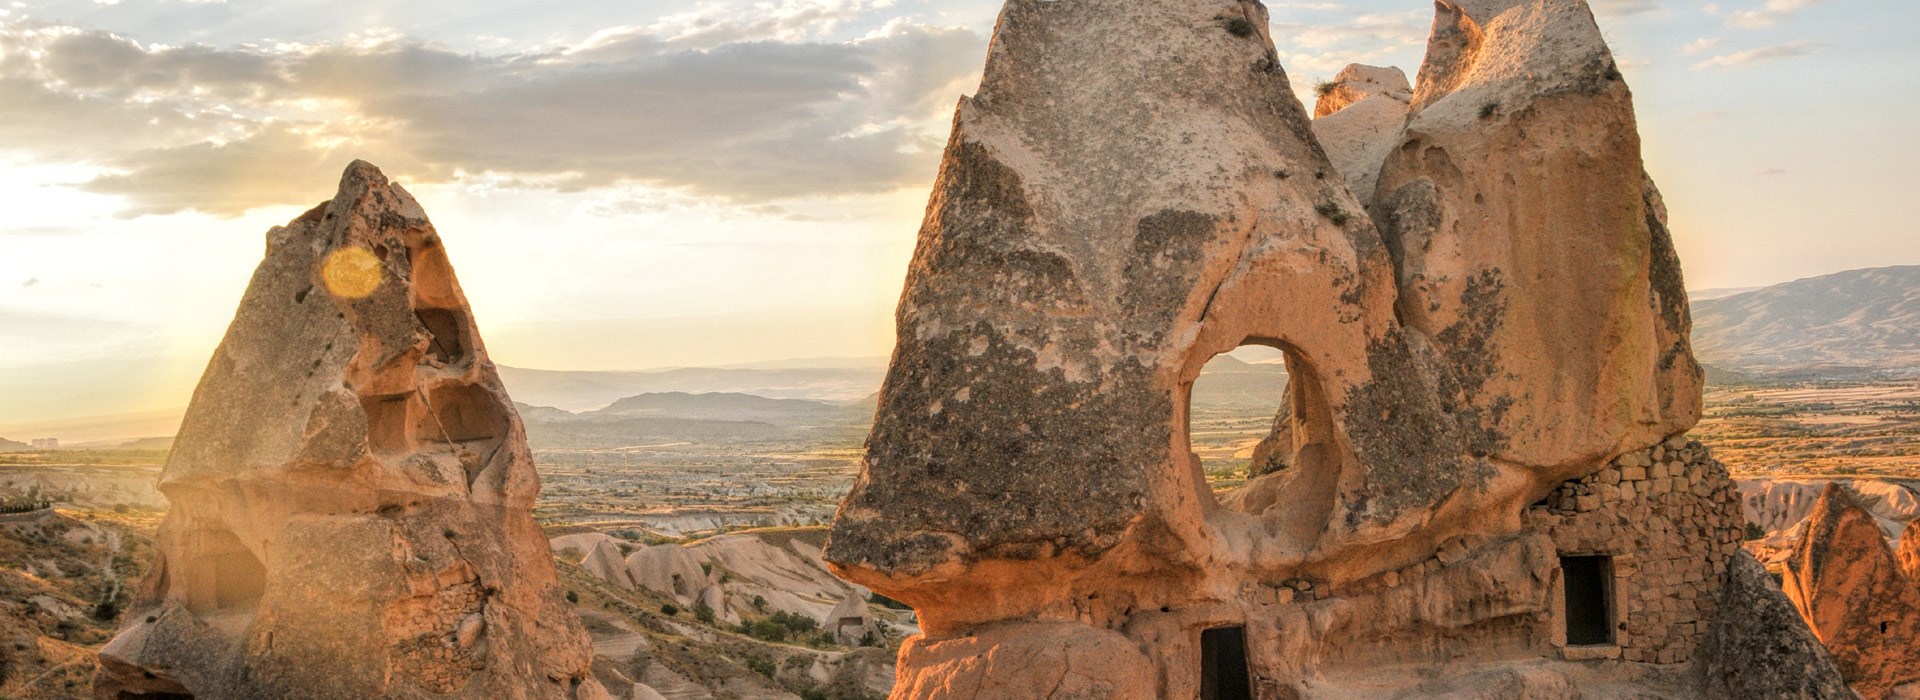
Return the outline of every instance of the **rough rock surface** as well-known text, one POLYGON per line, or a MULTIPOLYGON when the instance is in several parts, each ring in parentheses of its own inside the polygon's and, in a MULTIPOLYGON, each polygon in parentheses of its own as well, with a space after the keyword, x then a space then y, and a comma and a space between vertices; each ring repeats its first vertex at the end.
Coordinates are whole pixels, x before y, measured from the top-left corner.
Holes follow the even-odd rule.
POLYGON ((1809 528, 1786 567, 1783 583, 1784 592, 1835 658, 1846 681, 1865 698, 1893 697, 1893 688, 1920 681, 1920 595, 1920 584, 1906 576, 1875 520, 1845 487, 1830 483, 1809 518, 1809 528))
POLYGON ((1897 551, 1897 557, 1904 573, 1911 580, 1920 586, 1920 519, 1916 519, 1908 524, 1900 538, 1897 551))
POLYGON ((1765 565, 1773 567, 1789 559, 1808 528, 1809 516, 1830 484, 1841 484, 1874 519, 1891 543, 1896 543, 1903 528, 1920 518, 1920 489, 1912 482, 1872 479, 1758 479, 1744 481, 1739 485, 1745 518, 1765 532, 1762 538, 1748 543, 1747 548, 1765 565))
POLYGON ((1707 628, 1730 611, 1717 606, 1740 538, 1739 504, 1724 470, 1684 434, 1699 415, 1700 371, 1687 346, 1688 311, 1659 196, 1642 170, 1630 99, 1587 7, 1581 0, 1442 1, 1409 122, 1392 136, 1370 212, 1335 171, 1276 62, 1263 6, 1241 0, 1010 0, 1002 11, 979 92, 961 101, 897 314, 898 341, 861 475, 838 512, 826 556, 839 573, 917 608, 927 632, 902 651, 896 697, 1199 696, 1209 629, 1238 628, 1257 697, 1487 696, 1494 687, 1549 697, 1700 695, 1695 653, 1707 628), (1190 387, 1208 359, 1246 343, 1282 349, 1289 374, 1287 403, 1247 485, 1216 500, 1188 443, 1190 387), (1144 687, 1056 690, 1052 682, 1136 677, 1148 673, 1144 687))
POLYGON ((1731 559, 1726 587, 1722 590, 1719 604, 1722 609, 1744 611, 1742 615, 1720 615, 1709 626, 1699 653, 1711 697, 1733 698, 1849 698, 1853 696, 1827 650, 1809 630, 1765 569, 1750 556, 1742 552, 1731 559))
POLYGON ((522 427, 484 349, 439 237, 414 199, 370 165, 357 161, 346 169, 337 196, 268 234, 267 252, 192 401, 159 483, 172 506, 156 537, 161 556, 118 636, 101 651, 98 694, 186 693, 201 697, 387 697, 562 698, 605 696, 589 673, 591 654, 584 629, 562 596, 547 545, 530 514, 539 486, 522 427))
POLYGON ((701 594, 711 584, 711 576, 700 566, 701 562, 682 546, 669 543, 641 548, 628 555, 625 560, 626 572, 635 586, 669 597, 684 605, 696 604, 701 594))
POLYGON ((1332 82, 1332 88, 1320 94, 1316 103, 1313 133, 1332 163, 1343 176, 1348 186, 1363 205, 1371 205, 1380 168, 1397 142, 1407 117, 1412 96, 1406 77, 1399 69, 1351 64, 1341 71, 1332 82))
POLYGON ((1454 374, 1456 410, 1476 417, 1486 439, 1478 444, 1493 462, 1567 479, 1607 457, 1689 429, 1699 417, 1702 374, 1688 346, 1689 312, 1680 267, 1665 225, 1665 208, 1643 169, 1631 97, 1586 3, 1579 0, 1463 0, 1436 4, 1437 15, 1407 124, 1381 170, 1372 209, 1392 252, 1401 296, 1396 307, 1405 323, 1430 340, 1454 374))

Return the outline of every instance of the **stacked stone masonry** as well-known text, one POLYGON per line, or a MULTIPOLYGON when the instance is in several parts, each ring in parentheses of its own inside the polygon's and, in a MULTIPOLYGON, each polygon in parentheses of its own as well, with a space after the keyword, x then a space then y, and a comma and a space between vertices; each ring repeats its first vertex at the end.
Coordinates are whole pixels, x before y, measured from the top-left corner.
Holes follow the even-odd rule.
POLYGON ((1730 558, 1739 547, 1743 522, 1735 488, 1726 470, 1700 443, 1677 436, 1651 448, 1621 455, 1597 473, 1564 484, 1524 514, 1527 529, 1549 533, 1559 553, 1612 555, 1616 585, 1625 587, 1616 638, 1622 659, 1665 664, 1686 663, 1715 615, 1719 591, 1730 558))

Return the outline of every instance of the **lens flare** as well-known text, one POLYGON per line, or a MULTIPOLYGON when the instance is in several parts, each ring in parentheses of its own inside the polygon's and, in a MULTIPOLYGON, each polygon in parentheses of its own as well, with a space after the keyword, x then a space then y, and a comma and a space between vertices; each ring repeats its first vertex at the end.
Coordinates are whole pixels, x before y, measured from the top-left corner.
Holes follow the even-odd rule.
POLYGON ((337 297, 352 299, 364 298, 377 289, 383 279, 383 264, 372 252, 362 247, 350 246, 341 248, 329 254, 322 266, 321 276, 330 293, 337 297))

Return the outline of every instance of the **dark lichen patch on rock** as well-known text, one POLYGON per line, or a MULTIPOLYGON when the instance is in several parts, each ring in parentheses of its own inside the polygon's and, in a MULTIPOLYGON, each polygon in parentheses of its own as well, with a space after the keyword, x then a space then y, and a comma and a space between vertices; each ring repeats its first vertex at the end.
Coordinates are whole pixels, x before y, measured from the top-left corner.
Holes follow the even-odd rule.
POLYGON ((1143 218, 1138 223, 1125 270, 1125 292, 1121 301, 1131 339, 1145 346, 1159 344, 1192 293, 1206 255, 1206 246, 1213 237, 1216 226, 1216 217, 1196 212, 1168 209, 1143 218))
POLYGON ((1384 523, 1412 510, 1432 508, 1468 479, 1481 483, 1491 475, 1487 468, 1463 457, 1464 426, 1443 408, 1443 401, 1436 388, 1420 380, 1432 374, 1430 364, 1419 361, 1403 334, 1396 331, 1370 344, 1366 353, 1372 380, 1349 391, 1347 431, 1356 456, 1367 472, 1364 491, 1350 496, 1347 524, 1384 523))
POLYGON ((1034 353, 983 322, 960 331, 905 343, 897 353, 868 446, 868 473, 845 507, 885 510, 890 523, 863 523, 840 518, 829 558, 840 563, 868 562, 887 571, 918 572, 939 563, 937 554, 920 532, 957 534, 974 553, 1003 552, 1018 558, 1033 555, 1032 544, 1061 542, 1064 549, 1093 559, 1117 542, 1115 536, 1140 514, 1146 498, 1148 470, 1166 462, 1172 401, 1168 394, 1152 390, 1148 368, 1130 360, 1101 372, 1098 380, 1075 383, 1059 367, 1041 368, 1034 353), (1073 498, 1061 497, 1066 484, 1072 484, 1073 498))

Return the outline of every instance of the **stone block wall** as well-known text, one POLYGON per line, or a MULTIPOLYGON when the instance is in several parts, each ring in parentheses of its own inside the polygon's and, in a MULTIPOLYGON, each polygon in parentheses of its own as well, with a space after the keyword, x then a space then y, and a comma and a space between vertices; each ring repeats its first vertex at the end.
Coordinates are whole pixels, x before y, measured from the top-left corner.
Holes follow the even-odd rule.
POLYGON ((1613 555, 1616 631, 1618 658, 1646 663, 1687 663, 1715 615, 1728 563, 1740 545, 1743 523, 1737 493, 1724 467, 1699 443, 1678 435, 1650 448, 1621 455, 1603 469, 1585 478, 1567 482, 1523 514, 1527 530, 1548 533, 1561 555, 1613 555))

